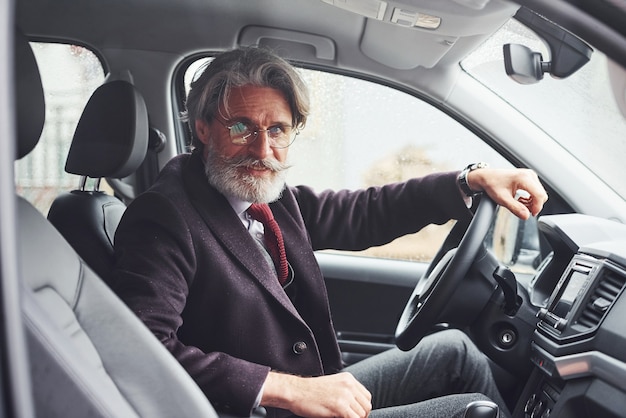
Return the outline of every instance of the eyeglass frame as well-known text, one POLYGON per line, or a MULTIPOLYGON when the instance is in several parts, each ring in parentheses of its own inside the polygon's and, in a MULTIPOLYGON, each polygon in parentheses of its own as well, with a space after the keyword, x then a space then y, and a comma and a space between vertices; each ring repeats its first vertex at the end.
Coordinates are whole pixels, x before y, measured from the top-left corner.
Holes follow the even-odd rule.
POLYGON ((248 128, 250 128, 250 124, 243 121, 235 121, 232 125, 228 125, 229 121, 223 121, 216 117, 214 119, 219 122, 222 126, 228 130, 231 143, 238 146, 247 146, 253 144, 258 138, 261 132, 266 132, 270 143, 270 147, 276 149, 286 149, 294 143, 296 138, 300 133, 300 129, 291 125, 277 124, 267 129, 259 129, 257 125, 254 125, 254 129, 249 129, 251 131, 248 135, 240 136, 240 139, 247 140, 250 136, 254 136, 252 140, 248 142, 242 143, 235 142, 236 138, 233 137, 232 129, 234 128, 235 124, 239 123, 243 124, 248 128), (294 131, 293 136, 290 140, 287 145, 281 146, 272 143, 274 140, 269 134, 270 129, 280 126, 283 129, 287 127, 294 131))

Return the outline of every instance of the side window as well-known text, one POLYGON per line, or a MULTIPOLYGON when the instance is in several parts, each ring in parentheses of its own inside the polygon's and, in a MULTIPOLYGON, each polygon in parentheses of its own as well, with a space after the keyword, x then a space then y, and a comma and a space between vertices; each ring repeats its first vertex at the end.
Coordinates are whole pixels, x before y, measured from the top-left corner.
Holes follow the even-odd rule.
MULTIPOLYGON (((320 191, 327 189, 355 189, 395 182, 439 171, 458 170, 471 162, 486 161, 494 166, 506 168, 512 165, 466 128, 438 109, 413 96, 389 87, 355 78, 313 70, 300 70, 310 90, 311 102, 311 113, 305 128, 291 148, 289 155, 292 165, 288 175, 288 184, 306 184, 320 191)), ((413 235, 400 238, 389 244, 352 254, 374 257, 428 262, 433 258, 452 226, 452 222, 441 226, 432 225, 413 235)), ((200 63, 188 67, 186 85, 190 82, 200 63)))
POLYGON ((76 188, 78 184, 78 177, 64 172, 66 158, 73 135, 82 111, 91 94, 104 81, 104 73, 101 63, 93 52, 81 46, 49 43, 30 43, 40 70, 45 97, 46 109, 46 119, 40 141, 34 150, 28 155, 15 163, 15 180, 18 193, 32 203, 37 209, 46 214, 53 200, 60 192, 76 188))
MULTIPOLYGON (((304 69, 303 75, 310 89, 312 102, 310 118, 306 128, 292 151, 293 165, 289 179, 290 184, 308 184, 319 190, 327 188, 360 188, 401 181, 439 171, 457 170, 474 161, 487 161, 497 167, 510 167, 509 163, 466 128, 435 107, 413 96, 389 87, 355 78, 304 69)), ((389 244, 356 253, 366 256, 428 262, 432 259, 453 225, 451 221, 443 226, 431 225, 417 233, 400 238, 389 244)))

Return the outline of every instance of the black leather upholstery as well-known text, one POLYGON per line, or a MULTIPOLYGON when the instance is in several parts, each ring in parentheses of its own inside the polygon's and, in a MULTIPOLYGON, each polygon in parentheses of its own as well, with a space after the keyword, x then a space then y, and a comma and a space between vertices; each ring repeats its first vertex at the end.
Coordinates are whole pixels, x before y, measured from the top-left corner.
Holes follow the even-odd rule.
MULTIPOLYGON (((93 93, 82 114, 75 132, 66 162, 65 171, 82 176, 81 186, 87 177, 99 179, 103 177, 118 178, 126 177, 136 171, 143 161, 147 151, 149 135, 147 110, 143 99, 131 83, 123 80, 115 80, 103 84, 93 93)), ((126 207, 125 203, 114 197, 98 190, 87 190, 83 188, 62 194, 53 203, 48 214, 48 218, 87 263, 102 278, 107 279, 113 262, 113 241, 115 230, 126 207)))
POLYGON ((132 174, 143 161, 147 150, 149 135, 148 115, 144 100, 132 84, 123 80, 114 80, 104 84, 94 91, 85 108, 78 123, 66 161, 65 172, 95 178, 113 177, 122 178, 132 174))
POLYGON ((114 262, 114 254, 113 245, 115 231, 127 206, 117 198, 99 191, 74 190, 60 195, 55 199, 48 213, 48 219, 86 262, 103 280, 107 280, 114 262))
MULTIPOLYGON (((112 292, 76 253, 53 226, 29 203, 18 197, 18 249, 19 273, 23 283, 22 307, 31 367, 35 409, 38 417, 149 417, 153 418, 188 417, 218 417, 196 384, 165 348, 129 309, 112 292)), ((31 127, 43 124, 43 113, 31 112, 26 99, 31 99, 38 110, 43 97, 30 97, 31 90, 17 92, 25 101, 19 106, 19 112, 27 112, 29 117, 18 117, 19 157, 37 144, 41 132, 31 127), (36 116, 42 120, 32 120, 36 116)), ((22 79, 18 86, 28 86, 33 80, 24 81, 23 77, 40 77, 28 43, 22 36, 17 43, 19 60, 17 77, 22 79), (30 64, 32 71, 21 71, 30 64)))

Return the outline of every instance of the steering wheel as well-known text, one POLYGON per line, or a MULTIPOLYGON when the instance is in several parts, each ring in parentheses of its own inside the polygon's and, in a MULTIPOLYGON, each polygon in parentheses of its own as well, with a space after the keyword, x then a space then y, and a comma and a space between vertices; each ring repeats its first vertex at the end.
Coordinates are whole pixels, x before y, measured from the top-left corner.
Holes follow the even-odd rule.
MULTIPOLYGON (((397 347, 405 351, 410 350, 430 331, 461 281, 466 275, 480 250, 491 225, 497 206, 495 202, 485 194, 481 196, 475 213, 456 248, 445 251, 446 242, 438 252, 443 254, 435 258, 424 275, 418 282, 401 316, 396 329, 395 338, 397 347)), ((448 238, 453 235, 454 229, 448 238)))

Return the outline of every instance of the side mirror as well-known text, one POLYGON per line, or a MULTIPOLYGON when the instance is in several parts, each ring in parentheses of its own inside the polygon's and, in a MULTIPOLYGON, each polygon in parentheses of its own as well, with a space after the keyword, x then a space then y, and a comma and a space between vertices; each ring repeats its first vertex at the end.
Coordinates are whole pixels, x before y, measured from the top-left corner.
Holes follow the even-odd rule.
POLYGON ((542 258, 540 248, 539 233, 537 219, 532 217, 525 221, 521 220, 504 208, 499 208, 491 230, 486 243, 496 258, 505 266, 511 267, 515 266, 516 271, 522 269, 531 271, 537 268, 542 258))

